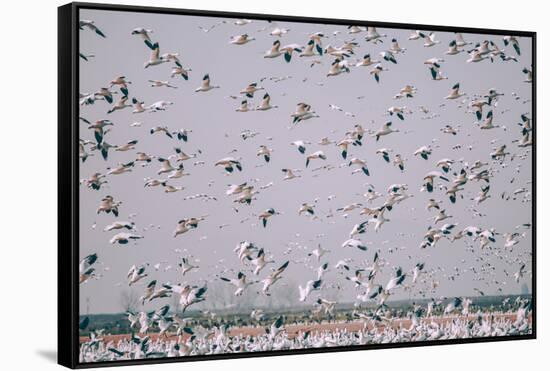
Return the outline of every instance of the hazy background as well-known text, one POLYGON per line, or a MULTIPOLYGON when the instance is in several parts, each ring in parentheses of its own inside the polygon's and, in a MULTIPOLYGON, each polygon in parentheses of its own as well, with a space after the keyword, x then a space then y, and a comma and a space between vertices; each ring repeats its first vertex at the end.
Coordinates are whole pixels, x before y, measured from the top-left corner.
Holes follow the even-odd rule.
MULTIPOLYGON (((99 192, 81 189, 81 257, 96 251, 104 265, 100 270, 103 277, 81 286, 81 313, 120 312, 120 295, 127 288, 126 273, 132 264, 166 262, 175 267, 180 256, 192 254, 202 268, 184 277, 188 282, 201 283, 221 270, 216 263, 224 258, 223 266, 237 269, 241 266, 232 250, 238 242, 247 239, 266 249, 278 263, 285 261, 286 243, 295 242, 308 249, 295 249, 292 260, 300 260, 319 243, 333 251, 324 260, 334 264, 341 258, 369 259, 378 248, 391 266, 402 265, 408 271, 418 261, 425 261, 427 271, 441 266, 439 295, 474 295, 473 286, 495 295, 498 286, 476 282, 470 271, 451 282, 443 276, 455 268, 482 267, 479 255, 467 251, 465 241, 442 241, 434 248, 423 250, 417 248, 434 214, 424 209, 428 197, 443 199, 452 221, 464 227, 470 224, 503 232, 512 232, 517 224, 531 222, 531 204, 514 201, 502 202, 500 193, 531 186, 530 157, 523 161, 517 158, 507 169, 494 166, 490 199, 475 208, 488 216, 475 219, 469 209, 482 183, 466 184, 465 199, 452 206, 441 190, 431 195, 418 192, 424 176, 440 158, 488 161, 492 148, 502 143, 519 152, 511 142, 519 137, 519 114, 530 111, 530 85, 523 83, 522 66, 530 66, 530 39, 520 39, 523 54, 519 62, 465 64, 466 55, 446 56, 442 71, 450 80, 433 82, 422 60, 442 55, 453 33, 437 33, 441 44, 431 48, 422 48, 422 41, 407 41, 408 30, 378 30, 398 39, 407 52, 398 56, 398 65, 383 63, 390 71, 384 72, 378 85, 368 73, 371 67, 352 69, 351 73, 329 78, 325 77, 333 57, 322 56, 322 64, 310 68, 311 59, 294 57, 289 65, 280 59, 261 58, 275 38, 260 30, 271 25, 257 21, 239 28, 230 21, 206 33, 197 28, 219 23, 220 19, 151 14, 83 11, 80 19, 93 19, 107 36, 104 40, 87 30, 81 33, 81 52, 97 55, 89 63, 81 62, 80 91, 93 92, 119 74, 131 80, 130 94, 149 104, 161 99, 176 102, 165 112, 133 115, 130 108, 106 116, 108 105, 103 102, 82 109, 80 114, 90 120, 110 118, 116 125, 106 138, 112 145, 138 138, 137 150, 160 156, 172 155, 174 146, 181 146, 188 154, 203 150, 196 160, 206 161, 204 166, 193 166, 191 160, 184 164, 192 175, 169 183, 187 187, 181 192, 166 195, 161 188, 143 189, 143 177, 157 177, 158 162, 144 168, 136 166, 130 174, 109 177, 109 184, 99 192), (315 144, 323 135, 338 141, 356 122, 374 131, 386 120, 385 111, 389 106, 405 104, 416 111, 403 121, 392 120, 401 132, 382 138, 378 144, 366 137, 363 146, 350 149, 350 155, 367 159, 372 176, 352 175, 348 166, 330 171, 304 171, 300 179, 282 182, 281 167, 304 168, 305 157, 288 143, 297 139, 311 140, 307 153, 322 149, 329 156, 327 162, 337 166, 343 162, 335 146, 323 147, 315 144), (372 183, 381 194, 391 183, 407 183, 415 197, 404 202, 385 216, 392 220, 377 234, 370 228, 362 239, 371 244, 367 253, 340 248, 354 224, 364 220, 355 209, 346 220, 335 210, 351 202, 364 202, 365 182, 372 183), (496 123, 506 125, 510 130, 480 131, 474 124, 474 117, 456 102, 444 101, 451 86, 457 81, 468 95, 482 94, 492 87, 505 93, 494 112, 496 123), (131 29, 140 26, 155 29, 152 38, 160 44, 161 52, 179 52, 183 64, 193 69, 190 80, 172 79, 178 89, 150 88, 147 79, 169 80, 170 64, 142 69, 150 53, 139 37, 130 36, 131 29), (112 215, 94 214, 100 199, 108 193, 122 201, 120 220, 127 220, 130 213, 138 213, 134 219, 144 239, 135 244, 112 246, 107 241, 117 232, 102 232, 114 219, 112 215), (293 76, 277 84, 268 80, 261 82, 279 108, 266 112, 235 113, 240 100, 229 99, 249 83, 266 76, 293 76), (274 187, 261 191, 250 207, 239 207, 239 213, 233 212, 233 199, 224 195, 227 185, 257 179, 256 188, 273 181, 274 187), (290 115, 301 100, 311 104, 321 118, 309 120, 288 131, 290 115), (245 171, 228 176, 212 163, 238 148, 237 157, 241 157, 245 171), (178 143, 161 134, 149 135, 150 127, 161 124, 175 130, 183 128, 193 129, 188 144, 178 143), (172 234, 178 219, 209 214, 198 229, 174 239, 172 234), (374 152, 381 147, 390 148, 407 158, 405 173, 386 163, 374 152), (259 213, 270 206, 285 214, 271 219, 266 230, 258 226, 252 213, 259 213), (427 162, 413 157, 413 151, 437 137, 439 146, 427 162), (316 208, 320 221, 297 216, 300 203, 310 202, 319 197, 316 208), (415 85, 420 90, 414 99, 395 101, 391 98, 407 83, 415 85), (221 89, 199 94, 193 92, 206 72, 221 89), (257 40, 242 46, 228 44, 230 36, 247 32, 257 40), (275 150, 268 167, 255 154, 261 143, 275 150), (438 130, 446 124, 463 125, 458 136, 444 135, 438 130), (182 200, 186 195, 206 193, 217 197, 218 201, 182 200), (423 105, 441 116, 423 121, 417 107, 423 105), (246 128, 261 134, 244 142, 238 134, 246 128), (353 118, 329 109, 331 102, 357 115, 353 118), (140 128, 129 127, 135 120, 143 123, 140 128), (387 252, 398 247, 406 247, 398 253, 387 252), (324 218, 331 208, 336 216, 324 218), (522 98, 516 101, 510 93, 515 92, 522 98), (326 199, 331 193, 337 196, 331 202, 326 199), (232 225, 221 230, 217 226, 228 223, 232 225), (451 149, 461 143, 461 150, 451 149), (188 250, 177 254, 174 249, 188 250), (249 216, 249 222, 238 223, 249 216)), ((354 37, 342 26, 287 23, 278 22, 277 26, 291 29, 281 42, 306 44, 308 33, 342 31, 323 43, 337 45, 354 37)), ((81 178, 135 158, 135 151, 121 153, 112 151, 108 163, 96 155, 81 166, 81 178)), ((519 293, 521 285, 504 276, 503 269, 513 273, 519 267, 493 255, 487 257, 496 268, 495 279, 506 282, 504 293, 519 293)), ((278 285, 297 285, 315 277, 314 272, 292 263, 278 285)), ((364 42, 364 34, 354 35, 360 45, 355 51, 357 58, 368 52, 374 56, 389 46, 389 37, 380 46, 364 42)), ((184 282, 177 270, 156 272, 149 266, 149 277, 164 282, 184 282)), ((532 244, 530 231, 509 256, 526 258, 532 244)), ((353 301, 356 293, 351 284, 342 280, 341 301, 353 301)), ((468 41, 494 40, 502 47, 501 37, 465 35, 468 41)), ((393 269, 386 267, 378 279, 385 284, 393 269)), ((81 125, 81 137, 91 139, 93 134, 81 125)), ((133 289, 141 294, 146 279, 133 289)), ((332 282, 337 273, 330 272, 326 280, 332 282)), ((408 297, 399 290, 394 298, 408 297)), ((254 104, 258 103, 262 94, 255 95, 254 104)), ((204 308, 215 298, 211 294, 204 308)), ((501 237, 495 246, 504 245, 501 237)))

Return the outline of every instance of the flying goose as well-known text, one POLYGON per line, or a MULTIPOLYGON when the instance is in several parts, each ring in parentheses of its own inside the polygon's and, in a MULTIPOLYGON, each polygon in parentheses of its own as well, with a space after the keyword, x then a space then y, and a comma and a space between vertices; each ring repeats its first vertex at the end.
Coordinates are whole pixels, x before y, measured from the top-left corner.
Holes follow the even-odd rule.
POLYGON ((206 92, 216 88, 220 88, 220 86, 211 85, 210 83, 210 79, 209 74, 205 74, 202 80, 201 86, 195 89, 195 92, 206 92))
POLYGON ((85 27, 94 32, 98 35, 104 38, 106 38, 105 34, 96 26, 94 21, 82 19, 83 20, 79 20, 79 29, 84 31, 85 27))

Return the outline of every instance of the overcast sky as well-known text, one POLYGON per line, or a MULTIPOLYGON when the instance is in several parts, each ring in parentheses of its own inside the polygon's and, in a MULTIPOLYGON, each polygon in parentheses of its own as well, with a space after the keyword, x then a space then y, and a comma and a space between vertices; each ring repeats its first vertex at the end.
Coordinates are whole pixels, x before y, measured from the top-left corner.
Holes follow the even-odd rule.
MULTIPOLYGON (((240 241, 249 240, 264 248, 279 263, 293 259, 278 286, 303 284, 316 276, 317 261, 298 262, 319 244, 332 251, 320 261, 334 265, 339 259, 352 258, 354 268, 372 259, 376 250, 388 264, 376 280, 384 286, 397 265, 408 271, 422 261, 440 284, 434 296, 476 295, 473 288, 480 288, 487 294, 519 294, 522 283, 531 284, 528 275, 518 284, 504 273, 514 274, 523 260, 530 271, 531 233, 530 229, 511 252, 503 252, 504 239, 500 234, 492 250, 469 249, 470 240, 440 241, 434 248, 420 249, 419 245, 434 216, 425 207, 429 198, 440 199, 458 230, 470 225, 495 229, 498 233, 514 232, 517 225, 531 222, 531 202, 522 202, 523 196, 505 201, 500 196, 523 187, 531 191, 531 152, 511 142, 520 138, 520 114, 531 112, 531 85, 523 82, 522 67, 531 65, 531 40, 520 37, 521 51, 520 61, 466 63, 467 54, 443 55, 454 34, 437 32, 438 45, 425 49, 422 40, 408 41, 410 30, 378 29, 387 36, 381 44, 366 43, 364 33, 349 35, 345 26, 256 21, 244 26, 234 25, 232 19, 201 17, 92 10, 81 10, 80 19, 91 19, 108 36, 104 39, 86 29, 80 32, 80 52, 96 55, 87 62, 80 60, 80 91, 89 93, 108 86, 110 79, 123 75, 130 79, 129 95, 150 104, 164 99, 175 103, 164 112, 132 114, 132 107, 107 115, 108 103, 101 101, 81 108, 80 115, 89 120, 109 119, 115 124, 105 138, 112 145, 138 139, 136 150, 125 152, 111 151, 107 162, 97 153, 80 166, 81 179, 134 159, 136 151, 167 158, 177 146, 198 158, 185 162, 185 170, 192 175, 168 182, 185 190, 167 195, 161 187, 144 188, 144 177, 165 178, 156 174, 161 164, 156 160, 146 167, 135 166, 129 174, 107 176, 108 183, 97 192, 80 186, 80 257, 97 252, 101 277, 80 286, 80 313, 121 312, 120 293, 128 288, 126 273, 132 264, 165 262, 158 271, 148 267, 149 276, 133 288, 140 295, 150 278, 161 282, 202 284, 206 280, 220 282, 215 276, 225 267, 248 272, 232 251, 240 241), (382 63, 386 69, 378 85, 369 73, 371 67, 354 67, 349 74, 326 77, 333 57, 293 58, 291 62, 261 57, 276 38, 268 34, 275 27, 291 29, 281 40, 282 45, 291 43, 306 44, 310 33, 321 31, 329 36, 322 45, 340 46, 344 40, 359 42, 351 62, 368 53, 379 60, 379 52, 388 49, 394 36, 407 51, 397 56, 398 64, 382 63), (433 194, 419 192, 424 174, 436 169, 435 164, 444 157, 456 160, 453 170, 459 172, 462 162, 491 161, 491 198, 477 206, 473 201, 483 183, 471 182, 465 185, 464 198, 451 205, 443 190, 436 189, 433 194), (361 239, 370 246, 367 252, 340 247, 355 223, 367 220, 354 209, 346 219, 337 209, 354 202, 377 207, 385 201, 381 198, 369 205, 363 195, 368 183, 385 196, 389 184, 406 183, 414 196, 384 214, 389 220, 377 234, 371 225, 361 239), (393 125, 401 131, 382 138, 377 142, 367 134, 362 145, 350 149, 348 156, 366 159, 371 175, 352 174, 335 145, 321 146, 316 143, 323 137, 339 140, 358 123, 368 130, 377 130, 388 118, 387 107, 405 105, 414 112, 401 121, 392 117, 393 125), (189 80, 169 77, 173 62, 144 69, 150 51, 139 37, 130 35, 135 27, 153 28, 152 39, 160 44, 161 53, 178 52, 183 65, 192 69, 189 80), (494 108, 495 124, 505 125, 508 129, 479 130, 473 114, 467 112, 467 103, 475 94, 484 94, 492 87, 505 94, 494 108), (261 83, 278 107, 266 112, 235 113, 241 99, 233 99, 245 86, 266 77, 261 83), (127 220, 133 212, 138 234, 145 238, 129 245, 109 245, 109 240, 116 232, 104 232, 102 228, 116 220, 127 220), (225 192, 229 184, 250 183, 260 192, 250 206, 239 206, 225 192), (323 150, 328 158, 326 162, 314 161, 306 170, 304 157, 289 143, 299 139, 311 141, 306 153, 323 150), (191 130, 188 143, 174 141, 162 134, 149 135, 150 128, 157 125, 191 130), (306 121, 290 129, 292 115, 298 102, 308 102, 320 117, 306 121), (179 219, 208 215, 198 228, 174 239, 172 234, 179 219), (119 219, 107 213, 95 214, 100 200, 108 193, 121 202, 119 219), (520 155, 503 166, 490 160, 489 153, 500 144, 507 144, 511 152, 520 155), (242 159, 243 171, 228 175, 213 163, 230 155, 242 159), (405 171, 383 161, 375 150, 386 147, 406 158, 405 171), (432 81, 424 60, 434 57, 445 58, 441 70, 448 80, 432 81), (200 269, 183 277, 175 268, 181 255, 197 259, 200 269), (297 213, 301 203, 316 200, 317 221, 297 213), (283 214, 272 217, 264 230, 255 216, 271 206, 283 214), (407 83, 419 88, 414 98, 394 101, 393 97, 407 83), (444 100, 456 81, 467 95, 466 102, 444 100), (205 73, 209 73, 213 84, 222 87, 205 93, 194 93, 205 73), (496 268, 492 277, 481 283, 470 267, 480 272, 487 263, 496 268), (412 155, 416 148, 431 144, 434 149, 428 162, 412 155), (241 46, 228 44, 231 36, 247 33, 256 40, 241 46), (301 178, 283 182, 282 168, 302 168, 301 178), (262 143, 274 150, 269 165, 255 154, 262 143), (168 80, 179 88, 150 87, 148 79, 168 80), (218 201, 182 200, 186 196, 204 192, 218 201), (460 128, 456 137, 439 131, 446 124, 460 128), (246 129, 260 134, 244 141, 239 134, 246 129), (300 245, 289 255, 283 255, 290 242, 300 245), (333 164, 336 169, 313 171, 318 165, 333 164), (328 108, 333 103, 356 117, 328 108), (429 109, 432 120, 418 110, 421 105, 429 109), (455 280, 446 278, 457 268, 461 274, 455 280), (291 76, 278 83, 269 77, 291 76), (199 29, 216 25, 209 33, 199 29), (204 161, 204 165, 193 166, 193 161, 204 161), (130 127, 133 122, 142 122, 140 127, 130 127), (485 216, 475 216, 472 207, 485 216), (272 181, 273 187, 259 190, 272 181), (313 59, 322 62, 311 67, 313 59), (164 266, 174 267, 165 273, 164 266)), ((358 292, 332 268, 325 281, 341 285, 339 301, 352 302, 358 292)), ((466 40, 475 43, 488 38, 504 48, 501 36, 464 34, 466 40)), ((81 138, 93 140, 93 133, 81 124, 81 138)), ((401 299, 416 295, 397 290, 392 298, 401 299)), ((258 105, 264 92, 258 92, 249 102, 258 105)), ((516 55, 510 46, 504 52, 516 55)), ((157 300, 148 309, 162 305, 157 300)), ((209 309, 209 298, 202 307, 209 309)))

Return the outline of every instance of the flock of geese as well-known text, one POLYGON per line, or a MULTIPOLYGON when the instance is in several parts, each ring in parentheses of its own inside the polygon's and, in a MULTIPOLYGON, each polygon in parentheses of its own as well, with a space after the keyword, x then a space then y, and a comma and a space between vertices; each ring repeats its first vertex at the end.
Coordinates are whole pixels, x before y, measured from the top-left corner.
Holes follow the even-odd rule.
MULTIPOLYGON (((238 217, 269 233, 270 226, 286 214, 297 213, 300 218, 325 221, 342 216, 345 223, 357 214, 362 221, 349 224, 349 233, 341 235, 342 246, 325 246, 317 242, 314 249, 290 242, 285 252, 271 250, 245 238, 240 241, 228 241, 228 249, 233 249, 233 260, 218 264, 218 272, 190 281, 188 276, 201 273, 203 263, 189 254, 165 265, 165 270, 178 270, 179 282, 161 281, 161 264, 153 261, 133 264, 130 251, 128 272, 115 272, 126 286, 140 290, 139 307, 126 312, 132 335, 113 340, 104 329, 94 327, 93 318, 81 315, 80 330, 90 335, 81 342, 81 362, 311 348, 528 334, 531 330, 529 297, 506 298, 489 311, 468 296, 444 297, 437 293, 441 280, 460 281, 467 275, 476 281, 475 293, 506 296, 531 279, 531 250, 518 248, 529 244, 531 220, 522 220, 511 230, 501 230, 495 221, 484 217, 481 203, 498 200, 510 219, 515 216, 509 209, 532 201, 530 178, 524 179, 532 158, 533 128, 529 111, 517 116, 517 122, 502 122, 502 96, 512 96, 515 105, 530 103, 511 91, 466 92, 445 73, 446 58, 464 59, 464 70, 477 63, 518 63, 517 76, 505 76, 523 85, 532 83, 531 65, 523 65, 522 40, 514 36, 487 39, 480 35, 412 31, 407 40, 399 40, 374 28, 355 25, 340 27, 332 34, 312 32, 303 43, 287 43, 283 40, 303 37, 272 22, 224 19, 207 27, 201 26, 207 46, 208 35, 220 27, 235 31, 228 44, 243 51, 261 41, 249 32, 257 24, 274 40, 265 47, 263 58, 285 64, 306 63, 312 68, 329 64, 328 71, 319 75, 330 80, 347 73, 374 80, 373 85, 381 85, 394 69, 403 68, 400 58, 414 48, 432 48, 435 57, 418 63, 426 68, 425 81, 435 84, 449 84, 449 92, 432 106, 413 107, 419 89, 405 81, 402 89, 387 100, 411 102, 406 106, 391 104, 382 123, 363 123, 349 111, 344 113, 358 123, 349 126, 343 137, 317 131, 313 127, 322 114, 311 103, 300 102, 293 108, 274 105, 266 83, 284 83, 290 76, 267 78, 238 87, 218 86, 213 72, 199 74, 200 66, 187 67, 185 54, 161 51, 162 39, 157 39, 154 30, 140 26, 132 30, 117 30, 128 34, 128 42, 142 43, 144 61, 128 61, 158 72, 159 79, 146 80, 151 89, 186 89, 202 95, 218 89, 237 93, 234 117, 228 117, 228 123, 252 111, 288 110, 289 129, 311 124, 310 137, 290 141, 287 149, 302 158, 290 167, 272 169, 275 179, 260 187, 253 181, 234 181, 216 193, 211 181, 202 193, 184 197, 213 203, 224 197, 233 199, 238 217), (238 302, 248 294, 275 298, 286 289, 290 265, 305 271, 313 269, 310 279, 295 286, 293 302, 306 308, 297 331, 288 330, 287 316, 262 308, 251 309, 246 328, 262 330, 249 333, 213 314, 210 328, 193 316, 193 308, 208 308, 210 284, 215 281, 229 290, 238 302), (296 204, 294 209, 269 208, 254 211, 255 202, 264 192, 276 190, 278 182, 296 182, 307 188, 310 176, 340 168, 349 169, 362 190, 354 202, 326 212, 325 205, 339 196, 333 194, 296 204), (438 158, 439 141, 426 139, 412 154, 385 146, 387 136, 406 136, 418 114, 433 121, 433 136, 461 137, 465 125, 471 125, 476 131, 515 132, 515 140, 490 142, 483 156, 472 163, 461 158, 438 158), (425 200, 425 209, 432 215, 418 238, 409 240, 415 257, 409 266, 392 266, 392 254, 413 254, 402 248, 373 248, 367 235, 392 229, 392 216, 406 208, 412 198, 425 200), (432 163, 430 172, 415 175, 416 184, 394 183, 384 189, 365 182, 377 175, 370 165, 377 159, 404 175, 413 162, 432 163), (476 264, 449 269, 430 262, 430 254, 442 244, 470 251, 476 264), (451 124, 437 121, 437 109, 463 110, 473 123, 451 124), (413 300, 400 314, 392 305, 392 298, 404 293, 427 300, 416 304, 413 300), (494 179, 506 172, 509 183, 522 183, 516 190, 494 194, 494 179), (472 225, 460 225, 453 216, 456 204, 469 205, 472 225), (328 293, 351 287, 355 297, 332 301, 328 293), (355 302, 352 313, 344 320, 338 313, 341 304, 355 302), (357 54, 359 49, 383 48, 378 54, 357 54), (341 35, 347 39, 340 47, 329 44, 341 35), (314 316, 319 324, 338 324, 333 328, 312 326, 314 316), (176 307, 165 304, 165 298, 178 298, 176 307), (363 326, 350 331, 345 324, 359 322, 363 326), (149 312, 143 307, 160 302, 158 309, 149 312), (351 258, 351 252, 365 254, 363 259, 351 258), (502 264, 508 268, 496 275, 502 264)), ((102 195, 96 209, 82 211, 94 213, 110 245, 140 244, 147 236, 147 229, 136 226, 134 211, 140 205, 127 205, 124 193, 108 194, 109 186, 120 177, 131 177, 136 167, 144 167, 151 175, 142 181, 134 179, 137 191, 149 198, 158 187, 168 194, 185 191, 185 179, 192 177, 195 166, 207 166, 231 180, 253 175, 254 166, 271 166, 279 154, 266 142, 259 144, 254 156, 241 156, 235 150, 209 164, 203 160, 209 146, 192 153, 185 147, 194 140, 192 128, 172 129, 164 125, 152 126, 142 138, 114 144, 110 138, 115 130, 131 133, 143 124, 137 122, 124 129, 121 111, 138 115, 178 109, 179 103, 166 100, 144 103, 131 82, 139 76, 117 76, 100 84, 95 91, 81 93, 79 154, 82 192, 102 195), (166 137, 166 147, 149 154, 140 145, 152 136, 166 137), (104 116, 89 118, 86 107, 100 105, 104 116), (134 160, 119 162, 120 152, 131 153, 134 160), (89 175, 90 160, 104 168, 89 175)), ((165 233, 177 242, 203 228, 211 228, 212 215, 201 215, 199 209, 186 208, 188 214, 173 222, 165 233)), ((81 258, 79 269, 81 290, 100 283, 109 268, 99 249, 81 258)), ((80 20, 81 33, 93 32, 99 38, 109 39, 100 22, 80 20)), ((262 134, 254 129, 238 132, 241 141, 253 141, 262 134)), ((83 72, 97 56, 80 52, 83 72)), ((344 112, 339 106, 331 104, 329 110, 344 112)))

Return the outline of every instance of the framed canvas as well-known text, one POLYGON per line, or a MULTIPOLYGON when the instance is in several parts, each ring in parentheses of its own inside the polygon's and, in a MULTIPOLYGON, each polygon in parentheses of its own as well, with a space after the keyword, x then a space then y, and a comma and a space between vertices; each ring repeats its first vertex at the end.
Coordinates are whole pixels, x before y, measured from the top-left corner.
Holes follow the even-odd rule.
POLYGON ((74 3, 59 7, 59 216, 59 350, 59 364, 74 368, 304 353, 528 339, 536 337, 536 154, 536 34, 532 32, 126 6, 74 3))

